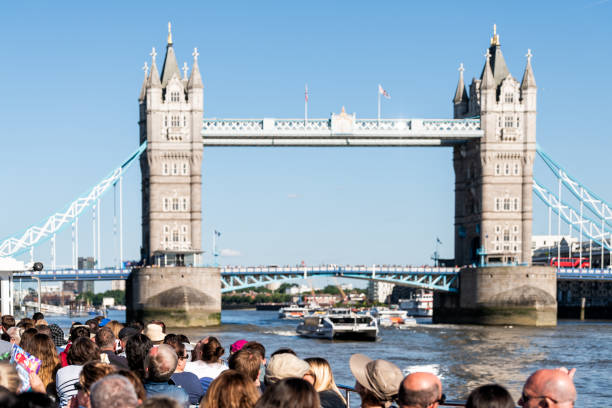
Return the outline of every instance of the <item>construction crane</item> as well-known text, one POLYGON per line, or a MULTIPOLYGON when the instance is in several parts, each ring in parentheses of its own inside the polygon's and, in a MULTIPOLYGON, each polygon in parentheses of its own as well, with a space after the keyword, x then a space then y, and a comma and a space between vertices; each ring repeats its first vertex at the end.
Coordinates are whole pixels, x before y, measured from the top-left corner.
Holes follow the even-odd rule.
POLYGON ((340 285, 337 279, 338 278, 334 278, 336 283, 336 287, 339 289, 342 299, 342 303, 345 303, 348 299, 348 298, 343 290, 340 285))

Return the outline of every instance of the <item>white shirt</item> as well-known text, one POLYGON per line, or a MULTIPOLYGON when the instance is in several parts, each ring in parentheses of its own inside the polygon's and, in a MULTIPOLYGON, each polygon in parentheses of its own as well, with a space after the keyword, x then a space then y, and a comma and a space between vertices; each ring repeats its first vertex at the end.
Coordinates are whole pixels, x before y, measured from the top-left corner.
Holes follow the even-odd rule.
POLYGON ((199 360, 194 362, 187 362, 184 371, 194 373, 199 379, 206 378, 210 378, 214 379, 222 372, 228 369, 228 367, 221 363, 207 363, 203 361, 199 360))

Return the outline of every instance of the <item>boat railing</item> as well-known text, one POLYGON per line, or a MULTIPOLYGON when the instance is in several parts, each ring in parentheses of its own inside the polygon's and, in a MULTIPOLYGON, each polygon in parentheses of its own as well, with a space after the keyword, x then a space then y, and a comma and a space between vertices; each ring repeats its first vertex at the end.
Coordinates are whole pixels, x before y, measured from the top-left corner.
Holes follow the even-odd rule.
MULTIPOLYGON (((357 394, 357 393, 354 387, 340 384, 337 384, 337 387, 344 392, 346 401, 347 407, 350 407, 351 395, 353 393, 357 394)), ((466 403, 465 401, 457 400, 446 400, 444 403, 439 405, 441 407, 465 407, 466 403)))

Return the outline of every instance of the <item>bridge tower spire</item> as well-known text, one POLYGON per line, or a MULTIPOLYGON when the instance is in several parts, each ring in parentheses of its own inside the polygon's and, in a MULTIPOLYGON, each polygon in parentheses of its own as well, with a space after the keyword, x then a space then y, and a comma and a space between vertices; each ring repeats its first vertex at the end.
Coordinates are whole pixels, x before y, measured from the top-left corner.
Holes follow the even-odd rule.
POLYGON ((536 89, 529 54, 522 85, 509 72, 502 52, 497 26, 494 31, 485 57, 485 61, 480 77, 472 79, 467 107, 465 107, 462 96, 458 103, 459 86, 455 93, 454 108, 455 118, 480 117, 484 135, 480 141, 472 141, 454 148, 455 190, 455 258, 458 265, 477 263, 482 259, 488 263, 531 263, 532 207, 532 193, 533 163, 536 145, 535 123, 536 111, 536 89))

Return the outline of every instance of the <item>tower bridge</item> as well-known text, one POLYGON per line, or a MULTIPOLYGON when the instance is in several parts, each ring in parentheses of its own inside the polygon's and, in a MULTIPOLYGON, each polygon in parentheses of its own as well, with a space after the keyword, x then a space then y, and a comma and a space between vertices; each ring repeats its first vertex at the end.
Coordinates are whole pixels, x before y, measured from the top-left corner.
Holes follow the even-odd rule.
POLYGON ((470 322, 545 325, 556 323, 556 280, 566 278, 608 280, 607 270, 573 271, 531 266, 531 251, 533 211, 533 191, 558 218, 558 230, 562 222, 610 251, 612 232, 612 213, 607 203, 570 176, 536 145, 537 88, 529 50, 520 82, 508 71, 498 34, 493 32, 480 75, 466 85, 462 64, 453 98, 453 118, 431 119, 362 119, 343 110, 327 119, 211 119, 204 116, 204 88, 198 63, 199 52, 194 48, 191 72, 179 70, 170 29, 160 75, 153 47, 150 69, 146 63, 139 101, 139 147, 133 155, 85 196, 72 203, 67 211, 55 214, 43 223, 0 242, 0 256, 12 256, 28 252, 34 260, 34 248, 47 240, 52 242, 53 264, 50 271, 39 274, 40 279, 76 278, 83 279, 129 278, 127 286, 130 318, 162 317, 177 325, 212 324, 217 323, 221 292, 260 285, 273 280, 291 280, 306 276, 339 276, 390 281, 440 291, 436 309, 440 320, 455 321, 465 314, 470 322), (370 271, 356 267, 260 270, 249 268, 243 270, 203 267, 201 186, 203 146, 257 146, 380 147, 437 146, 453 149, 453 166, 455 175, 454 256, 456 265, 478 265, 482 268, 420 270, 409 266, 396 270, 370 271), (88 208, 95 208, 103 194, 121 183, 122 175, 137 158, 141 168, 142 232, 141 266, 130 272, 122 267, 123 243, 119 244, 119 262, 114 270, 77 271, 78 243, 78 220, 88 208), (55 238, 60 229, 72 227, 73 268, 67 272, 55 269, 55 238), (559 181, 557 193, 534 180, 533 165, 538 156, 544 161, 559 181), (569 190, 580 203, 579 212, 561 194, 562 187, 569 190))

